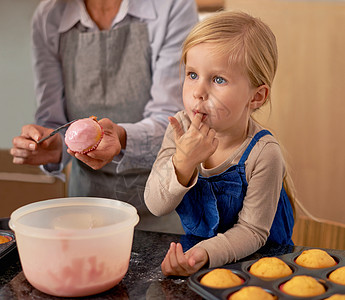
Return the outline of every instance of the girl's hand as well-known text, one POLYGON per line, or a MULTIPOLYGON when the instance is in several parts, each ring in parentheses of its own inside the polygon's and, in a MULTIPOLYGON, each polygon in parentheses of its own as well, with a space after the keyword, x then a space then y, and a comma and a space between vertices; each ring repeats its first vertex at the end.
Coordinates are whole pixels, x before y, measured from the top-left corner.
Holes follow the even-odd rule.
POLYGON ((203 114, 197 113, 194 117, 188 130, 185 133, 176 118, 170 116, 169 120, 174 131, 176 148, 176 152, 173 158, 173 161, 179 182, 183 185, 187 186, 192 176, 197 165, 207 160, 215 151, 218 145, 218 139, 215 138, 216 132, 206 124, 202 123, 203 114))
MULTIPOLYGON (((124 129, 111 121, 110 119, 104 118, 99 121, 100 125, 102 126, 104 131, 104 135, 101 141, 96 149, 85 154, 75 153, 68 149, 67 152, 71 155, 83 162, 92 168, 96 170, 101 168, 112 161, 114 157, 119 154, 122 148, 121 141, 125 142, 126 134, 124 129)), ((125 148, 125 144, 123 147, 125 148)))
POLYGON ((60 134, 57 134, 41 143, 41 144, 35 143, 42 138, 49 135, 54 129, 46 128, 38 125, 30 124, 22 127, 22 131, 20 136, 14 137, 12 141, 13 146, 10 151, 10 153, 13 157, 13 164, 23 164, 38 165, 52 163, 59 163, 61 159, 62 151, 62 139, 60 134))
POLYGON ((174 276, 188 276, 196 272, 208 262, 208 255, 205 249, 197 247, 191 249, 185 253, 183 253, 182 245, 179 243, 171 243, 170 247, 161 265, 161 268, 164 275, 167 276, 173 275, 174 276))

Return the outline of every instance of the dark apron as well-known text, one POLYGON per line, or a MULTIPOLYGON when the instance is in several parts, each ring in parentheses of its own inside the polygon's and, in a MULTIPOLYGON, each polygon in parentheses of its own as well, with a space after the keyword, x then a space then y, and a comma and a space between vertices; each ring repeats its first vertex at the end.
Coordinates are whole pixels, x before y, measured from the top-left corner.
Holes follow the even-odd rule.
MULTIPOLYGON (((66 112, 68 120, 88 117, 94 114, 99 119, 108 118, 117 123, 134 123, 143 119, 144 108, 151 96, 150 92, 152 80, 151 67, 151 51, 147 28, 147 24, 136 22, 123 25, 108 31, 85 32, 80 23, 65 33, 61 35, 59 52, 62 60, 66 112)), ((88 196, 112 198, 128 202, 136 207, 140 213, 147 213, 143 197, 143 193, 149 170, 141 173, 119 175, 115 173, 116 164, 111 163, 100 170, 94 170, 77 159, 73 159, 70 177, 69 190, 69 196, 88 196)))
MULTIPOLYGON (((232 166, 223 173, 208 177, 199 176, 196 184, 191 190, 187 192, 182 201, 176 209, 180 217, 184 230, 188 234, 203 238, 209 238, 217 235, 217 233, 223 233, 232 227, 237 223, 239 213, 242 208, 248 185, 245 172, 245 162, 256 143, 262 136, 271 133, 265 129, 256 134, 246 149, 237 165, 232 166)), ((294 222, 292 206, 286 193, 284 187, 282 187, 278 204, 277 210, 270 232, 268 240, 281 244, 293 244, 291 239, 294 222)))

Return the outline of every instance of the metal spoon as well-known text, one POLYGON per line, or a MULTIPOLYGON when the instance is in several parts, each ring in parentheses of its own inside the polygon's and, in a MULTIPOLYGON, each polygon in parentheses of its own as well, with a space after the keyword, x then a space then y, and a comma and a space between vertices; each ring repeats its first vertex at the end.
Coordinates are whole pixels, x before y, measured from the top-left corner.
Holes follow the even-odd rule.
POLYGON ((71 121, 57 128, 53 131, 47 136, 43 138, 36 142, 38 144, 42 143, 44 141, 53 136, 61 130, 66 127, 70 125, 77 120, 72 120, 74 121, 71 121))

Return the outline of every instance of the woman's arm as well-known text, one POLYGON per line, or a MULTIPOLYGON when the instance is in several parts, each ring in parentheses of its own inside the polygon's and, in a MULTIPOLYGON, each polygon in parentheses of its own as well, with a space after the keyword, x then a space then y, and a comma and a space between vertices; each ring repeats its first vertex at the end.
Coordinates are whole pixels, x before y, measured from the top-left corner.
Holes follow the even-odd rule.
MULTIPOLYGON (((58 32, 59 22, 64 6, 56 7, 52 10, 52 5, 56 2, 50 1, 39 3, 32 20, 32 48, 34 77, 37 108, 35 118, 38 125, 49 128, 56 128, 67 122, 64 106, 65 101, 64 96, 64 91, 61 66, 58 54, 58 44, 59 36, 58 32)), ((66 165, 70 158, 66 151, 67 147, 63 143, 61 164, 50 164, 44 168, 59 171, 66 165)), ((64 136, 62 132, 61 140, 64 136)))
POLYGON ((194 0, 170 0, 168 1, 153 1, 157 14, 157 20, 148 23, 152 52, 152 82, 151 93, 152 99, 150 99, 145 108, 143 120, 135 124, 123 123, 117 124, 125 129, 126 133, 126 147, 122 159, 118 162, 117 173, 151 169, 153 163, 160 148, 167 126, 169 122, 168 117, 173 115, 178 111, 183 109, 182 98, 182 80, 180 74, 179 64, 182 44, 188 33, 198 20, 197 10, 194 0))

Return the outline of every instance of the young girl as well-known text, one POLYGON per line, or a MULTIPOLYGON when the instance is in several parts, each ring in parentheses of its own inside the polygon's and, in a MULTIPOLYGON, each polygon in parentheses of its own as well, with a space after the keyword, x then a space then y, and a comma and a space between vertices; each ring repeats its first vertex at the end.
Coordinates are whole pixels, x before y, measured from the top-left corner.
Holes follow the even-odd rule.
POLYGON ((208 267, 215 267, 238 260, 256 251, 265 244, 267 240, 282 244, 292 244, 293 210, 283 184, 286 174, 285 165, 279 145, 275 138, 252 119, 251 114, 269 100, 271 87, 277 66, 277 47, 274 35, 267 25, 258 19, 241 12, 221 12, 201 22, 194 28, 185 41, 182 54, 182 60, 185 65, 185 78, 183 88, 183 98, 185 110, 170 118, 170 124, 166 132, 164 140, 146 185, 145 202, 150 211, 157 216, 164 215, 176 209, 186 233, 204 239, 184 254, 181 244, 172 243, 162 265, 162 270, 165 275, 174 275, 187 276, 195 272, 208 263, 208 267))

